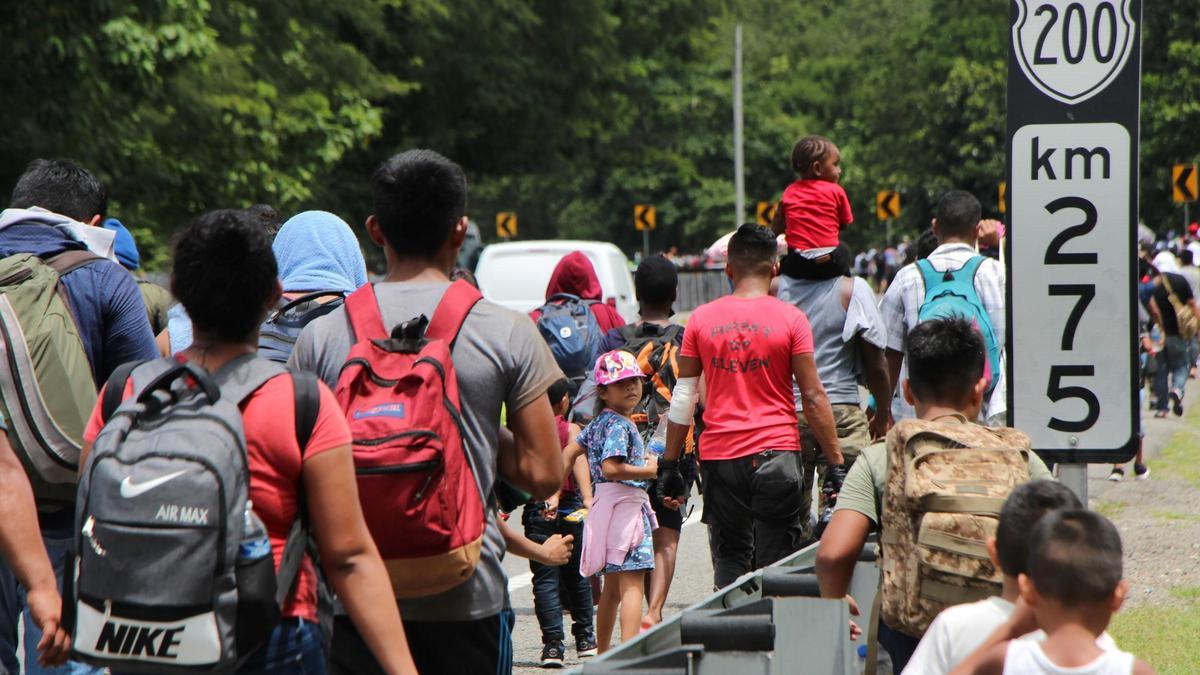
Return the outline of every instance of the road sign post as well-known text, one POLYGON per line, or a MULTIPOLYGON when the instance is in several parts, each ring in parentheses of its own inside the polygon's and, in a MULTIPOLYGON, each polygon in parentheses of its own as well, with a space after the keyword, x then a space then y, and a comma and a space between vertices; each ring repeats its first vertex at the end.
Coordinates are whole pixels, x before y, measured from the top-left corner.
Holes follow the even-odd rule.
POLYGON ((758 225, 765 227, 771 227, 777 209, 779 205, 777 202, 763 201, 757 202, 756 213, 756 221, 758 225))
POLYGON ((886 249, 890 244, 890 227, 893 221, 899 218, 901 212, 900 199, 900 192, 892 190, 883 190, 876 193, 876 211, 877 219, 885 222, 885 233, 884 248, 886 249))
POLYGON ((1190 203, 1196 201, 1200 193, 1197 168, 1197 164, 1175 164, 1172 170, 1172 186, 1173 200, 1177 203, 1182 203, 1184 208, 1184 215, 1183 232, 1187 232, 1190 224, 1190 203))
MULTIPOLYGON (((1127 462, 1137 450, 1140 421, 1136 343, 1136 249, 1141 0, 1104 0, 1092 4, 1061 0, 1013 0, 1008 78, 1008 196, 1011 222, 1007 263, 1007 392, 1010 423, 1030 435, 1035 450, 1046 460, 1065 463, 1127 462)), ((1086 493, 1086 479, 1075 486, 1086 493)))
POLYGON ((656 209, 654 205, 646 204, 637 204, 634 208, 634 222, 635 228, 643 233, 643 259, 649 258, 650 254, 649 232, 656 228, 656 209))
POLYGON ((502 239, 512 239, 517 236, 518 228, 517 214, 514 212, 499 212, 496 216, 496 226, 497 236, 502 239))

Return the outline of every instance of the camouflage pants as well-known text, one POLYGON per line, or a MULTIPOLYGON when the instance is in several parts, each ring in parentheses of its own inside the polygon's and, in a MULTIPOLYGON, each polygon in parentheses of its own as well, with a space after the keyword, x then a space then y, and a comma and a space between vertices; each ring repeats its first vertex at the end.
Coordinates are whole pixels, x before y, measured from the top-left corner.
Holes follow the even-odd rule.
MULTIPOLYGON (((823 474, 826 464, 824 457, 820 449, 803 413, 797 413, 802 451, 801 455, 802 487, 801 503, 804 539, 809 540, 812 536, 812 496, 814 486, 823 474)), ((861 450, 871 443, 869 424, 865 413, 859 406, 847 404, 835 404, 831 406, 841 450, 848 470, 861 450)))

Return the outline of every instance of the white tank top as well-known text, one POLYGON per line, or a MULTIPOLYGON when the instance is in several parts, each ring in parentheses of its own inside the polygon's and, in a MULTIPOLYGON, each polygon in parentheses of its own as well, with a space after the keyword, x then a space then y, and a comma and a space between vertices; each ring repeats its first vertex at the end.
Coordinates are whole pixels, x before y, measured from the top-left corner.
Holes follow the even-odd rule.
POLYGON ((1005 658, 1004 675, 1132 675, 1135 660, 1133 655, 1116 649, 1105 652, 1090 663, 1083 666, 1072 668, 1057 666, 1043 652, 1039 643, 1031 641, 1022 641, 1014 640, 1009 643, 1005 658))

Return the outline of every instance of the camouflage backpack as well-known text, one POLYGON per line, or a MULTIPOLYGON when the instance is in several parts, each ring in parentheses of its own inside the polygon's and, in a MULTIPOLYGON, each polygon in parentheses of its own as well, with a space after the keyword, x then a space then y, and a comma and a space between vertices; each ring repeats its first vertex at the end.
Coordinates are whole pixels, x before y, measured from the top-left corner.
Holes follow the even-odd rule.
POLYGON ((915 637, 922 636, 935 616, 946 606, 975 601, 1000 593, 1000 575, 989 559, 985 542, 994 536, 1002 503, 1014 487, 1029 480, 1028 459, 1031 444, 1026 434, 1012 428, 988 428, 957 418, 934 421, 906 420, 897 423, 887 437, 888 472, 882 512, 882 617, 888 626, 915 637))

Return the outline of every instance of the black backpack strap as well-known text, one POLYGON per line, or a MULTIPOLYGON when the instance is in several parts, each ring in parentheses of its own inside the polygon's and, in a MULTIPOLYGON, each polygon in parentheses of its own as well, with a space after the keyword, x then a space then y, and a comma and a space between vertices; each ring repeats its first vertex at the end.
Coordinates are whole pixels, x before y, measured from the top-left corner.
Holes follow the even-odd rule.
POLYGON ((85 249, 69 250, 44 259, 44 263, 56 271, 60 277, 99 260, 107 260, 85 249))
MULTIPOLYGON (((302 489, 298 496, 298 515, 288 534, 277 573, 276 603, 282 609, 287 598, 293 595, 306 552, 312 560, 317 575, 318 619, 327 653, 331 644, 333 615, 333 596, 321 571, 317 546, 312 533, 305 496, 302 489)), ((314 429, 320 410, 320 391, 317 376, 311 372, 289 369, 293 383, 295 410, 295 432, 302 459, 314 429)))
POLYGON ((123 401, 125 388, 134 370, 144 362, 140 361, 132 361, 118 366, 111 374, 106 384, 101 404, 101 422, 107 422, 123 401))
POLYGON ((320 393, 317 376, 313 372, 289 369, 292 377, 295 401, 295 431, 302 458, 307 446, 319 414, 320 402, 320 393))
POLYGON ((323 297, 335 297, 344 300, 347 295, 341 291, 316 291, 299 296, 289 301, 282 301, 277 309, 273 310, 268 317, 268 322, 303 304, 316 300, 323 297))

